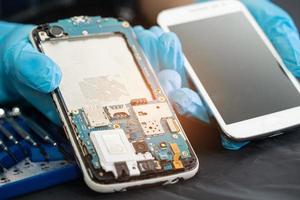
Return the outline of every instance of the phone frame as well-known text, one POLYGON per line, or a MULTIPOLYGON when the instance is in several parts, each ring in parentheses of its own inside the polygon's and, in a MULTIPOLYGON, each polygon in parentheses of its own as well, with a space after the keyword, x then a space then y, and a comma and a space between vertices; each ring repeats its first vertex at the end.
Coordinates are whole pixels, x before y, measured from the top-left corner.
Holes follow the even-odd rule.
MULTIPOLYGON (((92 175, 91 177, 92 172, 86 166, 86 162, 83 158, 82 152, 79 147, 76 139, 76 135, 74 131, 74 127, 72 123, 70 118, 67 113, 67 109, 60 91, 57 87, 51 94, 53 100, 56 108, 63 123, 63 127, 67 137, 71 143, 76 156, 75 157, 83 173, 83 177, 87 185, 93 190, 98 192, 107 193, 114 192, 125 191, 132 188, 143 187, 155 185, 163 185, 174 184, 182 180, 186 180, 192 178, 197 173, 199 166, 199 162, 197 157, 187 137, 184 132, 182 132, 185 139, 187 143, 190 147, 191 153, 195 161, 195 166, 188 171, 178 172, 174 172, 174 174, 168 175, 161 175, 157 177, 153 177, 141 180, 129 180, 128 182, 124 182, 108 184, 102 184, 93 180, 92 175)), ((136 37, 132 29, 127 22, 118 22, 124 26, 118 29, 115 23, 112 27, 105 27, 104 30, 105 33, 101 32, 93 34, 91 34, 91 37, 105 35, 107 30, 107 29, 112 30, 111 33, 121 33, 125 38, 128 45, 132 51, 132 53, 135 58, 139 57, 139 62, 144 62, 147 67, 146 73, 152 74, 154 79, 160 87, 159 82, 151 65, 146 56, 139 45, 136 37)), ((29 37, 32 44, 38 51, 44 53, 42 48, 41 41, 37 41, 34 33, 35 29, 33 29, 29 37)), ((175 112, 167 98, 166 101, 170 107, 170 108, 174 114, 175 112)), ((80 37, 84 38, 88 37, 87 35, 75 36, 72 35, 71 37, 80 37)), ((182 130, 183 130, 181 124, 179 124, 182 130)), ((174 115, 176 118, 178 117, 174 115)))
MULTIPOLYGON (((297 126, 300 124, 300 106, 293 108, 265 115, 250 119, 230 124, 226 124, 203 85, 190 64, 185 57, 185 67, 191 79, 198 91, 206 102, 225 135, 233 140, 242 141, 270 136, 289 128, 297 126)), ((287 68, 280 56, 264 32, 245 6, 240 2, 236 0, 220 0, 218 1, 213 1, 202 3, 194 4, 177 8, 169 9, 161 12, 158 17, 157 21, 164 31, 168 32, 170 31, 169 26, 215 17, 238 12, 242 12, 250 22, 252 26, 262 39, 264 43, 281 66, 284 72, 298 91, 300 94, 300 88, 299 83, 297 80, 287 68)))

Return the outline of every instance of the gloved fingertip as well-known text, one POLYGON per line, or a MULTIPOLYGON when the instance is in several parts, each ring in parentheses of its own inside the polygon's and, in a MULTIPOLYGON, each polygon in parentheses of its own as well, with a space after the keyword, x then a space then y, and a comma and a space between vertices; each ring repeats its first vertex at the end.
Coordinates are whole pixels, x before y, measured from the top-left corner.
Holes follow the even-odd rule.
POLYGON ((155 35, 159 37, 160 36, 164 33, 162 29, 161 28, 157 26, 154 26, 149 29, 149 30, 155 34, 155 35))
POLYGON ((184 66, 184 56, 180 42, 177 36, 173 33, 163 33, 159 38, 158 44, 159 46, 158 51, 159 49, 159 55, 161 55, 160 64, 161 68, 166 69, 171 69, 177 71, 180 75, 182 79, 182 84, 187 87, 188 86, 188 82, 186 76, 186 72, 184 66))
POLYGON ((222 134, 221 135, 221 140, 222 146, 226 149, 231 150, 235 150, 233 151, 239 150, 245 146, 250 143, 250 141, 242 142, 238 142, 232 141, 228 139, 222 134))
POLYGON ((159 71, 158 47, 157 43, 158 39, 152 32, 148 30, 144 30, 144 31, 139 32, 137 36, 138 41, 141 46, 142 47, 145 54, 149 60, 154 70, 157 72, 159 71))
POLYGON ((143 31, 145 30, 143 26, 139 25, 138 26, 134 26, 133 31, 134 29, 134 31, 137 36, 138 38, 139 36, 139 34, 143 31))
POLYGON ((172 103, 179 114, 182 115, 189 117, 193 117, 202 121, 206 123, 209 123, 209 117, 207 113, 206 108, 202 102, 198 94, 192 90, 188 88, 183 88, 172 91, 171 94, 170 92, 169 98, 172 103))
POLYGON ((157 74, 159 81, 164 90, 167 95, 174 90, 179 89, 182 87, 182 83, 180 75, 176 71, 167 69, 161 71, 157 74))
POLYGON ((181 50, 181 44, 179 39, 175 33, 171 32, 165 32, 160 35, 160 39, 159 39, 162 44, 166 47, 172 47, 177 46, 175 47, 180 47, 181 50))

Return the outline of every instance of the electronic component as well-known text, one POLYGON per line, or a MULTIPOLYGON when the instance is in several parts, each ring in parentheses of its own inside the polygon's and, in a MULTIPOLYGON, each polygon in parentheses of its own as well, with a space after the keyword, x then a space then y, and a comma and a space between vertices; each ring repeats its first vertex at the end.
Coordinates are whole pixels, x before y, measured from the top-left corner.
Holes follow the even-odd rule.
POLYGON ((183 163, 179 160, 174 160, 173 163, 174 168, 177 169, 183 169, 184 168, 183 163))
POLYGON ((129 170, 127 165, 126 162, 118 162, 114 164, 117 174, 117 177, 123 177, 130 176, 129 170))
POLYGON ((175 143, 171 143, 170 146, 174 154, 173 159, 174 160, 179 160, 181 153, 181 152, 177 144, 175 143))
POLYGON ((115 163, 125 162, 128 169, 128 174, 131 176, 136 176, 141 174, 137 166, 137 157, 134 150, 133 146, 129 142, 126 136, 124 131, 121 129, 112 129, 114 130, 97 131, 93 131, 90 133, 90 137, 97 153, 101 161, 100 163, 103 169, 108 172, 112 172, 117 179, 120 173, 122 173, 117 171, 119 170, 126 171, 124 167, 119 164, 117 169, 115 166, 115 163))
POLYGON ((163 149, 167 149, 167 145, 166 142, 161 142, 160 144, 160 148, 163 149))
POLYGON ((126 109, 126 105, 122 104, 124 105, 116 105, 110 106, 106 106, 105 109, 108 114, 110 119, 114 120, 119 119, 128 118, 130 115, 127 108, 126 109))
POLYGON ((138 118, 138 119, 142 126, 143 130, 146 135, 153 135, 165 133, 160 121, 163 117, 164 118, 172 117, 172 113, 167 103, 156 103, 154 104, 150 104, 135 106, 133 106, 133 108, 138 118))
POLYGON ((185 141, 182 135, 181 134, 177 134, 165 133, 167 134, 159 135, 155 135, 145 141, 148 145, 150 150, 152 150, 155 152, 157 152, 156 157, 160 160, 169 160, 169 161, 173 160, 173 158, 172 154, 174 154, 174 150, 178 154, 180 151, 180 155, 181 159, 185 159, 191 157, 190 152, 188 146, 185 141), (165 143, 169 144, 166 150, 160 149, 157 149, 158 146, 160 148, 160 145, 162 141, 167 142, 165 143), (172 155, 170 155, 165 152, 168 152, 172 155), (177 146, 173 145, 176 144, 177 146))
POLYGON ((172 160, 172 156, 170 156, 169 152, 164 150, 163 151, 159 151, 158 153, 158 157, 159 159, 164 161, 168 160, 172 160))
POLYGON ((138 117, 139 121, 151 120, 156 119, 160 120, 162 118, 166 118, 171 117, 173 116, 171 111, 167 103, 157 103, 153 104, 149 104, 136 106, 133 106, 133 108, 138 117))
POLYGON ((130 103, 132 103, 130 104, 134 106, 138 105, 147 104, 147 99, 145 98, 142 98, 138 99, 132 99, 130 103))
POLYGON ((110 122, 105 112, 104 111, 103 107, 99 106, 87 106, 83 108, 83 110, 87 120, 87 124, 88 123, 90 127, 97 127, 106 126, 110 124, 110 122))
POLYGON ((147 144, 146 145, 145 141, 139 141, 132 143, 132 144, 137 154, 138 153, 145 153, 149 151, 147 144))
POLYGON ((55 37, 62 37, 64 35, 64 31, 62 27, 58 26, 53 26, 49 29, 49 33, 55 37))
POLYGON ((152 173, 156 171, 157 170, 161 169, 161 167, 162 166, 158 165, 158 163, 152 160, 147 160, 145 161, 139 161, 138 163, 138 167, 142 174, 143 173, 152 173))
POLYGON ((146 135, 151 135, 160 134, 164 133, 163 127, 161 126, 160 121, 154 120, 147 120, 149 121, 145 121, 141 122, 142 127, 145 134, 146 135))
POLYGON ((183 165, 181 161, 180 160, 181 152, 177 144, 175 143, 171 143, 170 146, 172 150, 173 154, 173 165, 175 169, 182 169, 183 167, 183 165))
POLYGON ((169 128, 172 133, 178 133, 180 130, 179 126, 176 120, 170 118, 169 117, 166 121, 169 128))
POLYGON ((172 170, 173 168, 171 163, 169 162, 168 162, 163 165, 163 169, 166 171, 172 170))

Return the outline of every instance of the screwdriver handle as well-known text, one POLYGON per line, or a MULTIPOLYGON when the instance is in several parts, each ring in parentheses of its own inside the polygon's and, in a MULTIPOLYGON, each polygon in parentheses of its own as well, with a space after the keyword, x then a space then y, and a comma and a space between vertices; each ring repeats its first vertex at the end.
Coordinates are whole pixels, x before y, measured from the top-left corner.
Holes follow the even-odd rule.
POLYGON ((20 118, 24 120, 29 127, 40 137, 47 142, 51 143, 54 146, 58 145, 57 144, 47 132, 48 131, 45 131, 42 127, 32 120, 31 119, 24 116, 19 116, 20 118))
POLYGON ((18 144, 18 142, 15 138, 14 135, 9 132, 5 127, 0 124, 0 130, 7 139, 11 140, 14 144, 18 144))
POLYGON ((7 151, 8 149, 8 148, 0 138, 0 147, 3 151, 7 151))
POLYGON ((31 137, 29 133, 22 128, 20 126, 13 118, 7 118, 7 120, 12 126, 21 137, 32 145, 35 146, 39 146, 36 144, 38 143, 34 141, 31 137))

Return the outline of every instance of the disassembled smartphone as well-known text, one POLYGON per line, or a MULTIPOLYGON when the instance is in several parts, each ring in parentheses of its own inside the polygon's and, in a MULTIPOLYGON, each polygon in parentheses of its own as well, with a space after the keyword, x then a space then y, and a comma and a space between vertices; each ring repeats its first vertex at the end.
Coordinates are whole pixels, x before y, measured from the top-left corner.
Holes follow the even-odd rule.
POLYGON ((165 31, 171 31, 176 33, 181 41, 186 58, 185 66, 196 87, 206 102, 224 133, 232 140, 242 141, 277 135, 286 129, 300 125, 300 86, 298 82, 288 69, 273 45, 245 6, 239 0, 220 0, 218 1, 210 1, 167 10, 159 14, 158 22, 165 31))
POLYGON ((134 32, 128 22, 109 18, 78 16, 52 23, 40 25, 33 30, 31 36, 32 42, 39 51, 44 53, 60 66, 62 77, 60 87, 53 92, 52 96, 61 118, 67 135, 72 145, 88 186, 96 191, 105 192, 123 191, 129 188, 137 186, 174 183, 181 179, 188 179, 195 175, 198 169, 198 160, 166 96, 162 90, 152 69, 136 39, 134 32))

